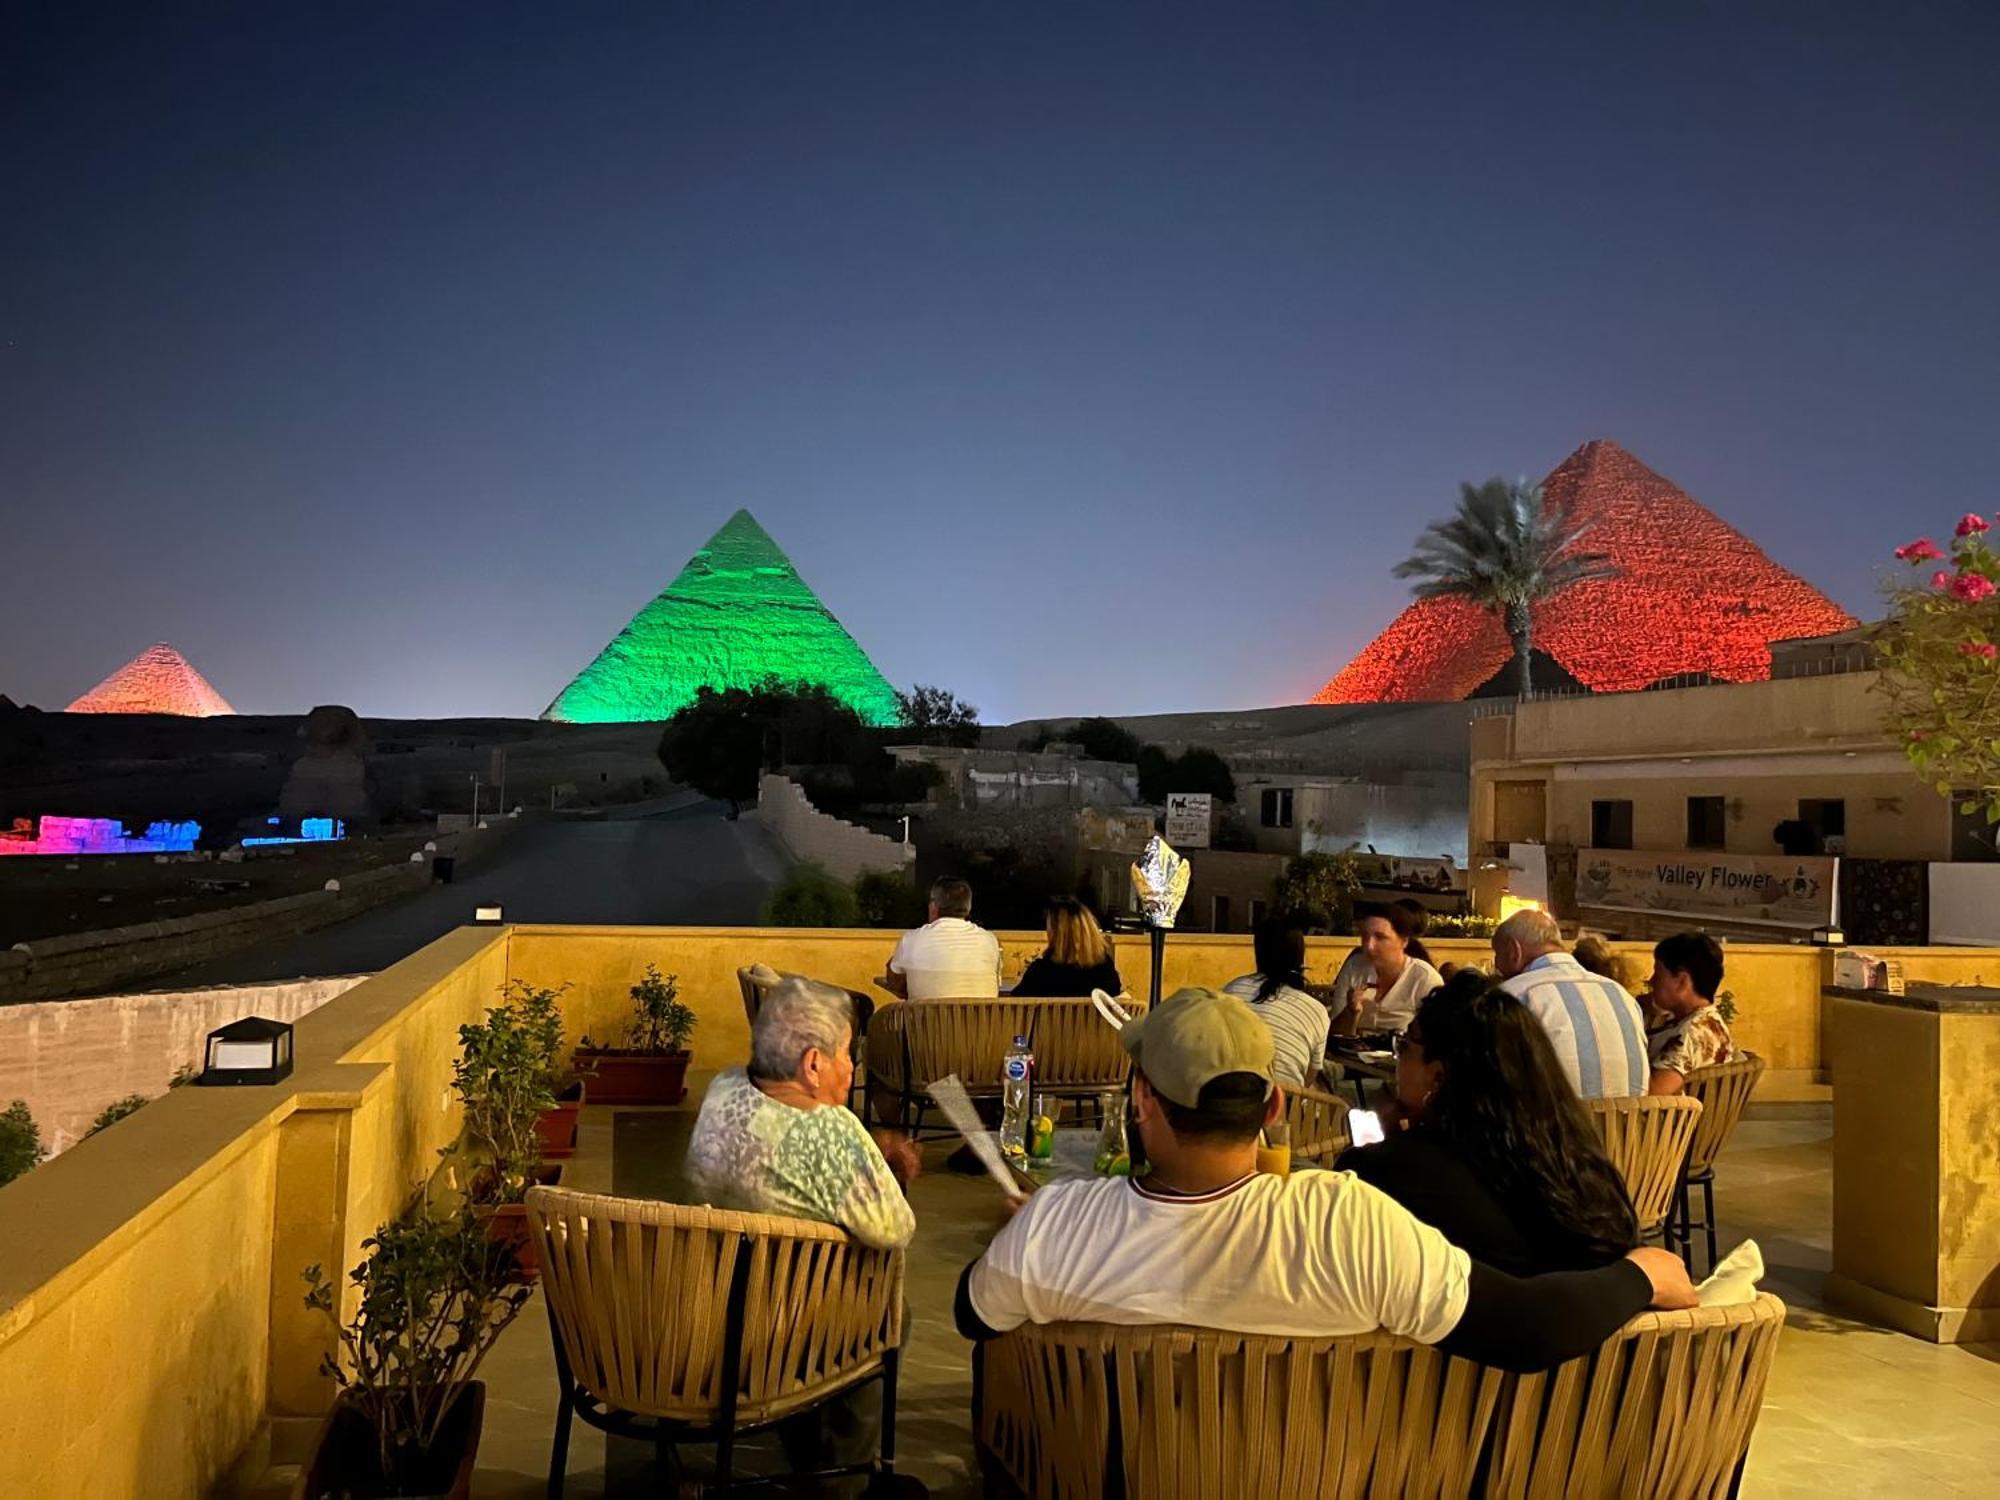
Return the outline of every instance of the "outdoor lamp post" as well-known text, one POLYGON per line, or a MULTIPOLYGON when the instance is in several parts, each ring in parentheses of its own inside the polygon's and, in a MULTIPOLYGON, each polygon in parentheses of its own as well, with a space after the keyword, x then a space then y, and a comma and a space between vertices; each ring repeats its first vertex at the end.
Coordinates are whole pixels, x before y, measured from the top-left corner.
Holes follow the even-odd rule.
POLYGON ((196 1082, 205 1085, 274 1084, 289 1076, 293 1068, 293 1029, 291 1024, 254 1016, 236 1020, 208 1034, 205 1044, 204 1066, 196 1082))

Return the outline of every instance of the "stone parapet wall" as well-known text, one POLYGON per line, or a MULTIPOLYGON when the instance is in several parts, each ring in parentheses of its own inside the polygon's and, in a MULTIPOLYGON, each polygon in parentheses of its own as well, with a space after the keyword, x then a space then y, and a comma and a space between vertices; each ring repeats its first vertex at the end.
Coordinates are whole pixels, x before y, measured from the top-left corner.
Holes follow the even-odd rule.
POLYGON ((819 864, 842 880, 851 880, 865 871, 905 872, 915 864, 914 848, 816 810, 797 784, 782 776, 767 774, 760 779, 759 816, 797 861, 819 864))

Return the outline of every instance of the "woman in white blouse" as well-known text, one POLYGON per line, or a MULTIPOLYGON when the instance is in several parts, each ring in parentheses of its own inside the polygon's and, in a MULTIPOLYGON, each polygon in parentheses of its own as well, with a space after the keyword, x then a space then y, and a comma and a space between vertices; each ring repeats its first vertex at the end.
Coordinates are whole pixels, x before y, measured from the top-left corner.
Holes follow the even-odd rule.
POLYGON ((1348 1004, 1334 1019, 1333 1030, 1342 1034, 1402 1032, 1424 998, 1443 983, 1441 974, 1425 959, 1410 950, 1420 931, 1415 915, 1401 904, 1369 904, 1356 908, 1357 934, 1367 965, 1362 984, 1352 991, 1348 1004))

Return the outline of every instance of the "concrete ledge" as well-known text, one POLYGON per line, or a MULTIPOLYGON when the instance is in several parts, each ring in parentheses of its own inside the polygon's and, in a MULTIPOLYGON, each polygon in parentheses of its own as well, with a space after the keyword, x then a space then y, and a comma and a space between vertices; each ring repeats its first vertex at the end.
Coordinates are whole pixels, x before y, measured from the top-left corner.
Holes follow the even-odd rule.
POLYGON ((1983 1343, 2000 1340, 2000 1308, 1943 1308, 1915 1302, 1866 1285, 1838 1273, 1828 1273, 1822 1292, 1829 1306, 1849 1313, 1862 1320, 1935 1343, 1983 1343))

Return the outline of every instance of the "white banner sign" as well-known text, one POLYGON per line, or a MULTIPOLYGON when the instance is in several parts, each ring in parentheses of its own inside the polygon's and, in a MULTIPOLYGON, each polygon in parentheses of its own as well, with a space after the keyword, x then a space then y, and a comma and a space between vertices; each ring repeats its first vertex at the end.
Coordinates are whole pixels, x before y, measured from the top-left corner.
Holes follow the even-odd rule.
POLYGON ((1166 800, 1166 820, 1165 837, 1168 843, 1179 849, 1209 848, 1213 798, 1210 794, 1171 793, 1166 800))

